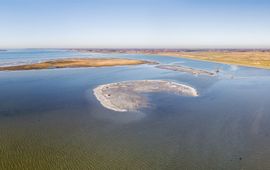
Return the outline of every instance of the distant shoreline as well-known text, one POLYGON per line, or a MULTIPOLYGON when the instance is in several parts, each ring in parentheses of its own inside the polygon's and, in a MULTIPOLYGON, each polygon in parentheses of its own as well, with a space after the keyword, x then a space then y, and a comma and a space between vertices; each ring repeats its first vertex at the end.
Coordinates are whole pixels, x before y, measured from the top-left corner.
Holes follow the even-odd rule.
POLYGON ((237 65, 242 66, 258 68, 265 69, 270 69, 270 49, 257 49, 253 50, 249 49, 219 49, 221 50, 205 49, 191 50, 185 49, 181 50, 173 49, 71 49, 76 50, 80 52, 84 52, 105 53, 115 53, 136 54, 157 55, 162 56, 166 56, 184 58, 195 60, 213 62, 217 63, 237 65))

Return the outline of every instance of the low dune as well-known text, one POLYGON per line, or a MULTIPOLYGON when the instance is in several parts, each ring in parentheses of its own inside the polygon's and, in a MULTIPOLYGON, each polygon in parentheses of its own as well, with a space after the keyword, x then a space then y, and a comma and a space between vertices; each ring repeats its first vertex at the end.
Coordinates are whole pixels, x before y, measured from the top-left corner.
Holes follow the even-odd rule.
POLYGON ((0 67, 0 71, 5 71, 26 70, 34 70, 45 69, 64 68, 69 68, 90 67, 94 67, 115 66, 133 65, 146 64, 155 64, 152 62, 140 60, 129 59, 109 58, 73 58, 71 59, 62 59, 47 61, 42 62, 38 63, 29 64, 12 66, 0 67))
POLYGON ((94 94, 99 101, 105 108, 119 112, 136 111, 140 109, 148 107, 149 105, 147 98, 142 94, 148 93, 163 92, 172 93, 177 95, 192 96, 198 96, 198 92, 193 88, 189 86, 169 81, 159 80, 142 80, 138 81, 128 81, 103 85, 101 85, 94 89, 94 94))

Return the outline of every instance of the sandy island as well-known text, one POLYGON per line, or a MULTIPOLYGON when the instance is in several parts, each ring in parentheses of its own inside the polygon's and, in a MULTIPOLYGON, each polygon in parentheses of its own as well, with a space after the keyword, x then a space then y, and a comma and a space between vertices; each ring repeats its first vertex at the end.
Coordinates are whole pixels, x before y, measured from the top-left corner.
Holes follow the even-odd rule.
POLYGON ((128 81, 103 85, 98 86, 93 90, 95 95, 97 99, 104 107, 114 111, 123 112, 132 111, 136 111, 142 108, 145 108, 149 106, 147 98, 143 94, 147 93, 162 92, 166 92, 175 94, 179 95, 190 96, 198 96, 198 92, 193 88, 189 86, 169 81, 159 80, 141 80, 139 81, 128 81))
POLYGON ((211 72, 209 71, 196 69, 184 66, 176 65, 159 65, 155 67, 158 68, 167 70, 171 70, 173 71, 182 72, 189 73, 195 75, 201 75, 214 76, 219 72, 217 69, 216 73, 211 72))
POLYGON ((6 71, 27 70, 33 70, 44 69, 63 68, 68 68, 89 67, 94 67, 115 66, 133 65, 146 64, 156 64, 156 63, 148 61, 130 59, 110 58, 72 58, 70 59, 62 59, 46 61, 38 63, 28 64, 24 65, 8 66, 0 67, 0 71, 6 71))

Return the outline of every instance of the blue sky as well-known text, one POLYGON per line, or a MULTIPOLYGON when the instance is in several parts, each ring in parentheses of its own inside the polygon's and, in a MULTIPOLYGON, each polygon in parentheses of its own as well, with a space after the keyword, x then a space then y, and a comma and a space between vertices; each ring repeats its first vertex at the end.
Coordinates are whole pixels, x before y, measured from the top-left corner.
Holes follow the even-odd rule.
POLYGON ((270 1, 260 0, 149 0, 0 0, 0 48, 112 48, 270 48, 270 1))

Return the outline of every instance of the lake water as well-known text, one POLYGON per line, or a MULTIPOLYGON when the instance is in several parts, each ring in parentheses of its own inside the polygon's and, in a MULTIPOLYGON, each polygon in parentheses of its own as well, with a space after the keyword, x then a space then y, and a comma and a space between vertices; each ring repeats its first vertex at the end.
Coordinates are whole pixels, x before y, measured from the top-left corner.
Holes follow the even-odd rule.
POLYGON ((0 66, 20 64, 42 61, 50 59, 76 57, 109 57, 142 59, 156 61, 166 64, 178 64, 212 71, 218 69, 222 70, 217 77, 195 76, 190 74, 158 69, 151 65, 128 66, 96 68, 76 68, 24 71, 0 72, 0 169, 143 169, 251 169, 270 169, 270 71, 261 69, 234 66, 169 57, 143 55, 119 54, 91 54, 60 50, 32 50, 11 50, 4 52, 0 52, 0 66), (92 91, 97 85, 130 80, 143 80, 145 79, 155 79, 170 80, 192 86, 198 90, 200 96, 196 98, 185 97, 161 93, 148 95, 151 102, 151 107, 137 112, 118 113, 104 108, 95 98, 92 91))

